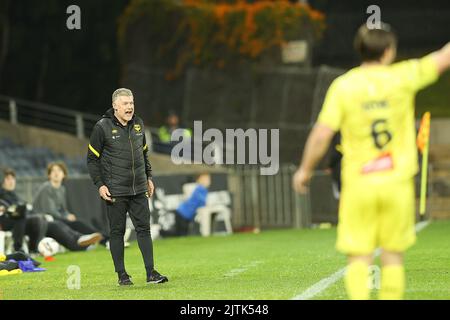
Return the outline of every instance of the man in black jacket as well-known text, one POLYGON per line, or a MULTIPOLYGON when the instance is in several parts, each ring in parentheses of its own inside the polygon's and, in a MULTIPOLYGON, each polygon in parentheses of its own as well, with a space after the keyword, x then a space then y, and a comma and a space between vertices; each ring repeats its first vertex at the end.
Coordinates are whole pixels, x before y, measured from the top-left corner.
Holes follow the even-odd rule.
POLYGON ((168 281, 167 277, 160 275, 154 268, 152 241, 150 233, 150 213, 148 203, 148 197, 152 196, 154 189, 152 180, 151 167, 148 157, 148 148, 145 138, 143 120, 134 115, 134 102, 132 93, 129 89, 121 88, 115 91, 112 96, 113 108, 109 109, 102 118, 96 124, 91 135, 87 158, 89 173, 100 194, 101 198, 107 202, 107 213, 110 225, 110 249, 115 268, 119 278, 118 285, 132 285, 131 277, 126 272, 124 262, 124 236, 126 225, 126 215, 128 211, 136 231, 138 244, 142 254, 147 274, 147 283, 160 283, 168 281))
MULTIPOLYGON (((30 250, 36 252, 38 242, 45 236, 46 226, 41 224, 40 220, 36 219, 31 222, 27 216, 27 211, 26 203, 20 200, 14 191, 16 187, 16 176, 14 170, 7 168, 5 168, 2 173, 3 177, 0 189, 0 230, 8 231, 8 230, 12 231, 14 251, 21 251, 23 246, 23 239, 27 233, 30 237, 30 250)), ((41 222, 45 225, 45 221, 41 222)))

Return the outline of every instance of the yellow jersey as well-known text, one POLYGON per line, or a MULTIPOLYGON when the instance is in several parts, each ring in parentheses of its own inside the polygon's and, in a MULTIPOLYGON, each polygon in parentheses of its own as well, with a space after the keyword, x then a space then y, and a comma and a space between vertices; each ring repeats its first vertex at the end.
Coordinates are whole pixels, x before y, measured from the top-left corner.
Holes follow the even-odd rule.
POLYGON ((328 91, 321 111, 318 118, 318 122, 336 131, 341 131, 342 141, 342 179, 343 183, 357 179, 366 179, 367 182, 380 183, 401 179, 411 178, 417 173, 418 167, 414 113, 414 102, 416 92, 437 80, 438 76, 437 64, 430 55, 420 59, 413 59, 389 65, 376 65, 356 67, 334 80, 328 91))

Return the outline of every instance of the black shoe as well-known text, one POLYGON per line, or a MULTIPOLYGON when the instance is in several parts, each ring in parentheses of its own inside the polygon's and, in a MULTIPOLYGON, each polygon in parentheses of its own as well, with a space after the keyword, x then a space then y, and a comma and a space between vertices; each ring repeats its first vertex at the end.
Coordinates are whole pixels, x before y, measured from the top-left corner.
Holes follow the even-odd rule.
POLYGON ((31 255, 35 253, 40 253, 37 251, 30 251, 30 254, 27 254, 22 251, 18 251, 16 252, 15 252, 6 256, 6 260, 8 260, 12 259, 18 261, 26 261, 29 259, 32 261, 34 266, 36 267, 40 265, 41 263, 33 259, 31 255))
POLYGON ((167 277, 160 274, 155 270, 153 269, 149 275, 147 277, 147 284, 156 283, 163 283, 168 281, 168 279, 167 277))
POLYGON ((133 285, 133 282, 131 280, 131 276, 130 276, 126 273, 122 273, 124 274, 119 275, 118 285, 121 286, 126 286, 133 285))

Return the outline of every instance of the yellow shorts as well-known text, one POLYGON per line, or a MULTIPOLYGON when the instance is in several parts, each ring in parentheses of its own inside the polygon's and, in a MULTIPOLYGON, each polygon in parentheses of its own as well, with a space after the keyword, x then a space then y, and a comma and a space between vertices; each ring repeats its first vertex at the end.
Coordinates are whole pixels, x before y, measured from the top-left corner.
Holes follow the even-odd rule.
POLYGON ((348 255, 370 255, 377 247, 394 252, 403 252, 416 242, 415 225, 415 194, 413 178, 403 181, 397 181, 387 184, 367 184, 362 181, 351 182, 347 185, 343 185, 340 202, 339 217, 336 246, 337 250, 348 255))

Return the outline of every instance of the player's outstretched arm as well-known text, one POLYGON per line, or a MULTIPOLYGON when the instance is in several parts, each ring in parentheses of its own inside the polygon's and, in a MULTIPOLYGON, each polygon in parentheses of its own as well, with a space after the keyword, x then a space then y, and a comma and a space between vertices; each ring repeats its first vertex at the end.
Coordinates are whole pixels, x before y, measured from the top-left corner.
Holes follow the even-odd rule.
POLYGON ((293 186, 296 192, 301 193, 306 193, 306 187, 313 173, 315 167, 326 153, 335 134, 335 131, 323 124, 316 124, 309 136, 304 149, 303 158, 299 168, 293 178, 293 186))
POLYGON ((432 56, 436 62, 438 69, 439 74, 441 74, 450 68, 450 42, 449 42, 441 49, 432 53, 432 56))

